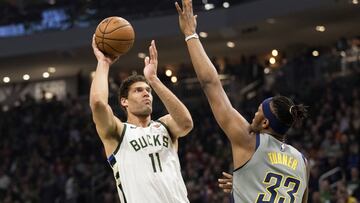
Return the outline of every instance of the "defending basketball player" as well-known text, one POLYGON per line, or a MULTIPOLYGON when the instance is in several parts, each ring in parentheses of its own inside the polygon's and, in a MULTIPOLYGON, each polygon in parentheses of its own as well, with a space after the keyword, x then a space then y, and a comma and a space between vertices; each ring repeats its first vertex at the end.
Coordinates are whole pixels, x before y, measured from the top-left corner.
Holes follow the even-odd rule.
POLYGON ((178 138, 187 135, 193 126, 191 115, 184 105, 157 77, 158 54, 153 40, 149 49, 150 58, 145 57, 144 77, 139 75, 131 76, 121 83, 119 98, 120 104, 127 113, 127 122, 121 122, 113 113, 111 108, 108 104, 108 75, 110 66, 118 59, 105 56, 97 47, 93 39, 92 47, 98 63, 95 76, 92 82, 90 93, 90 105, 98 134, 104 146, 108 160, 113 170, 119 196, 121 202, 134 203, 189 203, 184 182, 181 175, 179 159, 177 154, 178 138), (152 88, 157 94, 169 113, 155 121, 151 120, 153 95, 152 97, 152 88))
POLYGON ((182 8, 176 3, 175 5, 179 15, 179 22, 180 28, 185 36, 185 39, 195 71, 211 107, 216 120, 231 142, 234 168, 233 174, 232 193, 234 202, 239 203, 272 203, 277 202, 281 203, 288 202, 292 203, 307 202, 307 194, 308 172, 305 159, 300 152, 290 145, 285 144, 285 134, 292 125, 304 118, 306 111, 302 105, 295 105, 291 99, 283 96, 278 96, 264 100, 259 106, 257 111, 251 124, 247 122, 239 112, 233 108, 222 86, 215 68, 203 48, 196 31, 197 22, 193 12, 191 0, 182 0, 182 8))

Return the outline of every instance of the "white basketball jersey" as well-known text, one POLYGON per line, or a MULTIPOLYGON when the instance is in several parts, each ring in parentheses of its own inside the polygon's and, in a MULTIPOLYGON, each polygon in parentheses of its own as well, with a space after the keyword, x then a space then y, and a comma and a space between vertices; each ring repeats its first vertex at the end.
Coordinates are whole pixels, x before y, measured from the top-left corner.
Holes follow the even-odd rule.
POLYGON ((179 160, 176 148, 173 145, 171 138, 167 129, 163 124, 158 121, 151 121, 148 127, 138 127, 131 124, 125 123, 120 143, 118 147, 108 160, 113 170, 121 203, 188 203, 186 187, 182 178, 179 160))

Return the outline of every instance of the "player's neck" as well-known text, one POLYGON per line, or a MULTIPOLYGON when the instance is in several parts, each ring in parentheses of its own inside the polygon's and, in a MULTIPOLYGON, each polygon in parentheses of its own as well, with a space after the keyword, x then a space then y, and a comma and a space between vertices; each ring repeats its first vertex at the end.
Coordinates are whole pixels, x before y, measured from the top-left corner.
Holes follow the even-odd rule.
POLYGON ((150 115, 148 116, 136 116, 131 114, 128 116, 127 123, 129 123, 135 125, 139 127, 147 127, 149 124, 151 120, 151 116, 150 115))
POLYGON ((273 130, 269 129, 264 129, 263 128, 262 133, 266 133, 272 136, 278 140, 282 142, 285 142, 285 140, 284 136, 274 132, 273 130))

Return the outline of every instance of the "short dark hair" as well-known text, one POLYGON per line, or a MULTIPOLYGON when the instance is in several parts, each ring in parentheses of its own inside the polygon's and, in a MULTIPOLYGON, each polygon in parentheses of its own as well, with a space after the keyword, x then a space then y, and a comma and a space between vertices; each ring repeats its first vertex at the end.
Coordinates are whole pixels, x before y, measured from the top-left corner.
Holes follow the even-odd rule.
MULTIPOLYGON (((128 77, 124 80, 121 83, 118 93, 118 99, 121 106, 121 98, 128 98, 129 90, 130 86, 135 83, 138 82, 144 82, 149 85, 148 81, 146 80, 144 76, 135 74, 128 77)), ((125 111, 126 113, 126 110, 122 107, 125 111)))
POLYGON ((290 98, 283 96, 274 96, 272 100, 272 108, 277 119, 288 127, 292 127, 294 125, 301 123, 302 120, 307 117, 307 111, 306 107, 302 104, 296 105, 295 104, 290 98))

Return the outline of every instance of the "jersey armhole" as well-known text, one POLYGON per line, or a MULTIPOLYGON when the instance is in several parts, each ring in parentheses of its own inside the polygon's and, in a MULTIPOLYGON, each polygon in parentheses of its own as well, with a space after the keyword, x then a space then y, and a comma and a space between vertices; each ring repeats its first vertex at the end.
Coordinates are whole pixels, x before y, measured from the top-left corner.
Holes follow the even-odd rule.
POLYGON ((307 183, 308 185, 309 179, 310 168, 309 163, 307 159, 304 155, 304 154, 300 152, 301 155, 303 159, 305 167, 307 183))
POLYGON ((303 159, 305 164, 307 164, 307 160, 303 153, 300 152, 301 155, 303 159))
MULTIPOLYGON (((114 165, 110 163, 111 160, 116 158, 114 156, 114 154, 115 156, 118 151, 122 142, 126 131, 127 126, 124 122, 124 127, 120 136, 119 141, 118 139, 118 144, 116 148, 112 154, 108 159, 108 162, 111 164, 109 165, 114 165)), ((116 160, 115 161, 116 163, 116 160)))
MULTIPOLYGON (((260 135, 258 132, 256 135, 256 143, 255 150, 253 155, 255 154, 257 150, 260 145, 260 135)), ((233 172, 237 171, 244 167, 251 159, 252 157, 250 159, 246 161, 243 165, 233 170, 233 172)))
POLYGON ((155 121, 158 122, 163 125, 166 129, 171 139, 172 137, 173 139, 173 136, 170 130, 169 131, 169 127, 163 122, 158 119, 158 120, 155 121))

